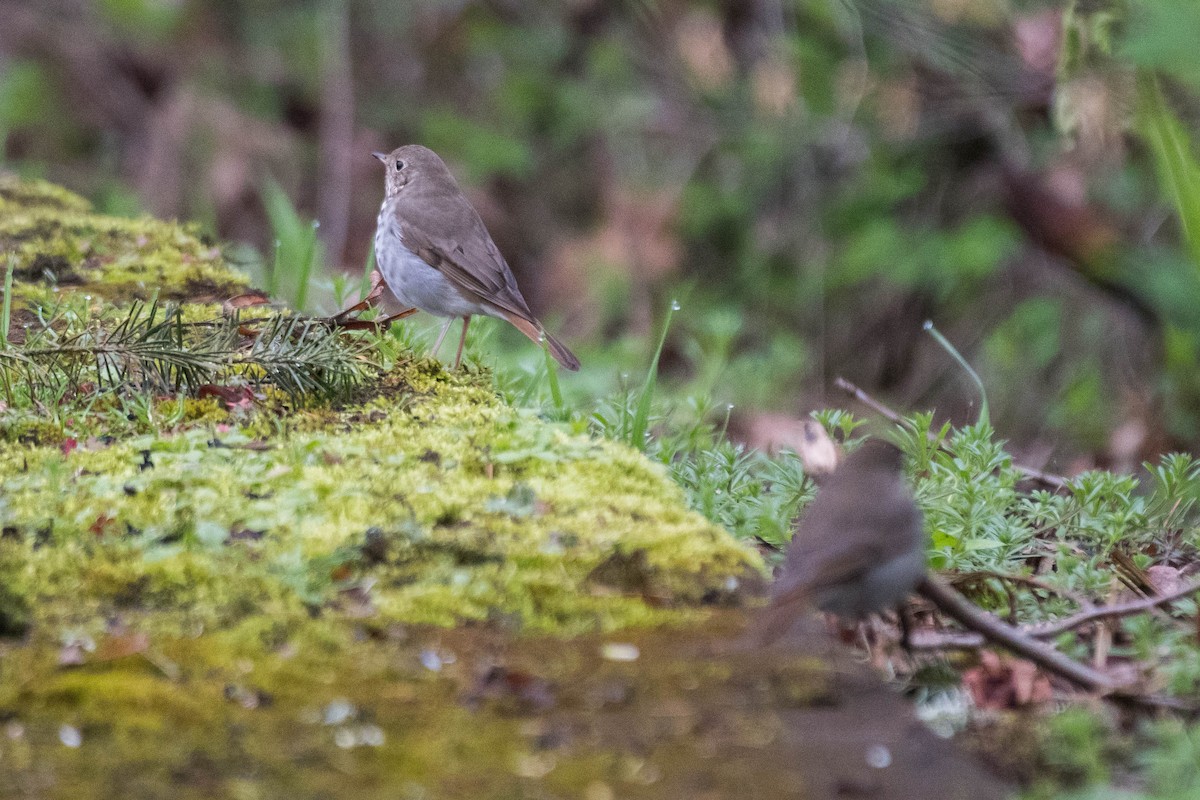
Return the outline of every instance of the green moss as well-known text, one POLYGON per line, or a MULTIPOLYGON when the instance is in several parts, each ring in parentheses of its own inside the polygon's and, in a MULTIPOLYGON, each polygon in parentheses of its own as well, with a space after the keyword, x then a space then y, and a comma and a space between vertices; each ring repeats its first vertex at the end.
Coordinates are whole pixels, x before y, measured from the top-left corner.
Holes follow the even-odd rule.
POLYGON ((46 181, 29 179, 21 180, 11 176, 0 175, 0 213, 9 214, 36 208, 41 208, 64 211, 86 212, 90 210, 90 205, 87 200, 61 187, 46 181))
MULTIPOLYGON (((232 625, 269 609, 285 618, 308 612, 367 614, 380 621, 448 625, 494 621, 528 630, 567 632, 695 620, 713 603, 736 598, 761 567, 754 553, 685 508, 681 493, 662 469, 628 448, 582 436, 500 403, 487 375, 449 374, 432 359, 408 359, 341 408, 296 408, 273 393, 258 407, 228 411, 215 399, 159 398, 137 408, 112 395, 61 404, 49 419, 28 410, 5 420, 6 444, 0 445, 1 519, 11 541, 21 544, 36 593, 11 598, 42 627, 85 626, 88 620, 131 609, 149 614, 158 630, 232 625)), ((187 300, 212 300, 197 287, 242 291, 241 279, 223 265, 219 253, 182 226, 149 219, 129 220, 91 214, 83 200, 49 184, 0 179, 0 250, 14 255, 23 292, 48 278, 73 286, 72 315, 102 317, 108 303, 160 292, 187 300)), ((187 320, 209 319, 215 311, 192 301, 182 308, 187 320)))
POLYGON ((45 300, 45 292, 38 285, 63 288, 118 300, 147 299, 156 292, 163 298, 216 302, 246 289, 245 278, 226 267, 217 247, 202 242, 195 228, 149 218, 127 219, 91 213, 86 200, 45 182, 22 181, 10 176, 0 176, 0 259, 6 264, 9 257, 15 257, 18 296, 27 301, 45 300))
POLYGON ((68 609, 44 597, 37 616, 49 623, 75 622, 79 597, 113 607, 140 585, 134 603, 168 612, 177 607, 210 624, 255 612, 250 597, 286 594, 311 607, 339 611, 343 592, 368 583, 371 612, 383 620, 442 624, 499 619, 535 631, 605 629, 695 618, 696 610, 721 598, 737 597, 739 582, 754 575, 759 564, 749 551, 684 507, 681 493, 661 469, 627 448, 577 435, 501 405, 470 382, 442 382, 427 396, 409 396, 400 408, 379 398, 339 410, 300 414, 268 436, 252 436, 236 428, 207 423, 105 444, 93 441, 67 453, 53 447, 0 449, 0 478, 6 486, 5 526, 23 541, 49 540, 57 547, 29 550, 43 586, 68 581, 76 551, 86 552, 92 567, 79 575, 68 609))

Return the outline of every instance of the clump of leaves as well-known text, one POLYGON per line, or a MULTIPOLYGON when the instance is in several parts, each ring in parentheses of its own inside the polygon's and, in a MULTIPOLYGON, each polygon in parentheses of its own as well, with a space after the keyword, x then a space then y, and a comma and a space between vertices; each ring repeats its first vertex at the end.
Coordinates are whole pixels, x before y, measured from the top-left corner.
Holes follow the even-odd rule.
POLYGON ((816 488, 806 477, 799 457, 787 450, 772 458, 761 452, 725 441, 690 452, 671 465, 672 478, 685 489, 691 507, 741 538, 752 538, 776 547, 782 547, 791 538, 791 523, 800 507, 812 499, 816 488))

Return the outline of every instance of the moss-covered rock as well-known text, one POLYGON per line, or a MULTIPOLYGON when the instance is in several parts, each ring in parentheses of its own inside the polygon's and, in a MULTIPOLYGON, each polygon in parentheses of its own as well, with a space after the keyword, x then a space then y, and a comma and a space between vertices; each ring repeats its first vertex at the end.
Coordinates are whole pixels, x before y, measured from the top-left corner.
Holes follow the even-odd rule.
MULTIPOLYGON (((266 403, 233 414, 210 399, 150 401, 160 414, 136 428, 106 421, 121 409, 103 398, 62 423, 0 447, 0 515, 9 548, 21 548, 28 573, 33 620, 44 627, 89 626, 118 611, 146 616, 142 624, 178 632, 190 625, 225 626, 268 611, 277 618, 299 618, 315 612, 444 625, 496 620, 518 628, 563 632, 695 619, 706 605, 736 597, 761 566, 750 551, 684 507, 682 496, 663 471, 629 448, 598 440, 503 404, 485 376, 447 375, 435 361, 406 359, 349 404, 305 409, 266 403)), ((92 214, 80 199, 48 184, 0 180, 0 251, 15 257, 17 284, 48 280, 53 288, 111 303, 156 292, 202 304, 245 289, 242 279, 224 265, 219 252, 180 226, 150 219, 126 220, 92 214)))
POLYGON ((246 289, 246 279, 225 266, 219 248, 203 241, 195 228, 149 218, 128 219, 92 213, 86 200, 46 182, 21 180, 0 174, 0 251, 5 269, 10 258, 15 260, 18 297, 45 298, 45 286, 74 288, 119 302, 151 297, 156 291, 162 299, 201 300, 223 299, 246 289))

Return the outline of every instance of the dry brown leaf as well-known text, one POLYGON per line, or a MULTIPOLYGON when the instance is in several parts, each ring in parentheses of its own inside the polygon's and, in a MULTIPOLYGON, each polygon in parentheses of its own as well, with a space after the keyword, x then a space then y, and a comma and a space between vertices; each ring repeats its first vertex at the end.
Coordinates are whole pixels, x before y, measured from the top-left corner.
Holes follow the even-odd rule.
POLYGON ((127 632, 106 636, 99 641, 91 660, 97 662, 112 661, 145 652, 149 647, 149 637, 143 632, 127 632))
POLYGON ((271 299, 264 293, 253 289, 252 291, 229 298, 223 302, 222 307, 223 311, 227 313, 231 313, 235 310, 268 304, 271 299))
POLYGON ((1048 678, 1031 662, 1019 659, 1004 658, 992 651, 987 650, 980 652, 980 664, 963 672, 962 685, 970 694, 976 706, 982 709, 1011 709, 1043 703, 1051 699, 1052 691, 1048 678))

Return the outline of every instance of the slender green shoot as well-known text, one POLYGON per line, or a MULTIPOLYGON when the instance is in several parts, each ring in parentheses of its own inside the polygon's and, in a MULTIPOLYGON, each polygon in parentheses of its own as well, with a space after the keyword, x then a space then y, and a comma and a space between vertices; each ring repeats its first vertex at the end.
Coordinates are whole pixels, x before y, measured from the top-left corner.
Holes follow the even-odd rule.
POLYGON ((300 215, 289 196, 277 182, 269 178, 262 184, 261 197, 276 244, 275 259, 271 274, 267 276, 269 293, 273 297, 285 300, 297 310, 305 310, 310 288, 310 274, 320 272, 325 259, 317 233, 319 222, 307 220, 300 215))
POLYGON ((1163 189, 1175 207, 1181 226, 1184 239, 1195 266, 1200 269, 1200 164, 1195 155, 1192 140, 1184 124, 1168 105, 1157 80, 1148 73, 1139 77, 1138 88, 1138 122, 1143 137, 1148 142, 1163 189))
POLYGON ((282 240, 277 237, 274 241, 274 255, 272 265, 267 277, 267 293, 269 297, 274 298, 278 297, 280 285, 281 267, 282 240))
POLYGON ((954 346, 936 329, 931 320, 927 320, 922 327, 937 341, 939 345, 951 355, 970 377, 977 387, 981 396, 979 423, 990 425, 989 406, 985 387, 980 377, 954 346))
POLYGON ((16 262, 15 256, 9 256, 4 281, 3 299, 0 308, 0 347, 8 347, 8 333, 11 322, 11 310, 12 288, 16 262))
MULTIPOLYGON (((15 256, 10 256, 8 262, 4 280, 4 288, 2 304, 0 308, 0 350, 7 350, 9 345, 8 334, 11 321, 11 300, 13 279, 16 261, 15 256)), ((0 363, 0 378, 6 402, 9 406, 13 406, 13 397, 12 388, 7 368, 0 363)))
POLYGON ((630 433, 630 444, 640 449, 645 449, 651 409, 656 390, 659 363, 674 313, 681 309, 678 301, 672 301, 665 318, 661 333, 644 383, 638 397, 637 406, 630 433))
POLYGON ((317 248, 319 221, 313 220, 305 246, 304 255, 300 262, 300 268, 297 277, 297 284, 295 300, 296 309, 305 309, 311 273, 317 248))
POLYGON ((548 384, 550 389, 551 397, 556 414, 561 415, 563 414, 565 406, 557 372, 557 365, 552 356, 547 342, 542 340, 542 347, 548 384))

